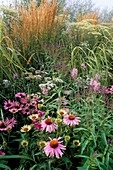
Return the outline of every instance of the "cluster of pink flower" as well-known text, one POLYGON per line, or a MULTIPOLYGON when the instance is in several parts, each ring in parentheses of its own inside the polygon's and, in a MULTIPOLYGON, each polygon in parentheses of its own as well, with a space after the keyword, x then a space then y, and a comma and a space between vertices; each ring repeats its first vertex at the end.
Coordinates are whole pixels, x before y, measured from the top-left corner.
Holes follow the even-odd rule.
MULTIPOLYGON (((67 147, 61 144, 64 141, 60 141, 60 142, 58 141, 62 138, 60 137, 57 139, 53 139, 53 141, 50 137, 50 141, 46 143, 46 145, 44 149, 44 151, 47 156, 50 155, 50 157, 54 157, 52 156, 56 155, 56 158, 59 158, 59 154, 61 157, 63 154, 64 153, 60 150, 65 150, 66 148, 67 147)), ((71 114, 69 116, 69 113, 64 109, 59 109, 57 113, 61 115, 62 117, 63 115, 63 120, 60 120, 64 122, 63 123, 67 125, 74 126, 79 124, 81 118, 79 117, 77 117, 71 114)), ((58 127, 57 123, 56 121, 52 121, 52 118, 48 117, 50 118, 44 119, 45 120, 41 121, 40 126, 41 124, 41 130, 45 130, 46 128, 46 133, 47 131, 51 133, 51 132, 56 130, 58 127)))
MULTIPOLYGON (((43 131, 46 130, 46 132, 52 133, 50 132, 55 132, 56 129, 57 131, 58 125, 58 121, 62 122, 67 125, 70 126, 74 126, 79 124, 81 118, 79 117, 74 116, 75 113, 76 115, 76 112, 73 112, 73 114, 69 114, 69 108, 63 108, 59 110, 58 109, 57 114, 58 114, 63 118, 61 119, 57 119, 49 117, 48 118, 41 120, 41 118, 39 122, 39 120, 35 120, 39 117, 36 114, 32 115, 29 116, 29 117, 32 121, 32 122, 35 126, 36 129, 39 129, 43 131)), ((57 139, 53 139, 53 141, 50 137, 50 141, 46 143, 44 150, 45 154, 48 156, 53 157, 55 154, 57 159, 58 157, 59 159, 59 155, 62 156, 63 154, 64 153, 60 150, 65 150, 66 148, 66 146, 63 146, 61 143, 64 141, 58 141, 62 138, 60 137, 57 139)), ((28 132, 31 128, 26 125, 26 126, 23 127, 21 131, 24 132, 26 132, 26 127, 28 132)), ((40 118, 45 114, 44 112, 40 111, 39 114, 40 114, 40 118)))
POLYGON ((76 79, 78 71, 76 68, 73 68, 71 75, 73 78, 74 79, 76 79))
POLYGON ((100 87, 100 82, 99 84, 96 80, 92 79, 91 78, 90 84, 93 88, 94 92, 95 92, 99 91, 100 87))
POLYGON ((12 126, 13 128, 17 121, 14 119, 14 117, 11 119, 6 118, 4 122, 3 120, 1 121, 0 122, 0 130, 3 131, 10 131, 12 128, 12 126))
POLYGON ((65 103, 66 99, 67 98, 62 98, 60 96, 58 100, 57 98, 57 104, 60 105, 64 105, 64 106, 68 104, 66 101, 65 103))
POLYGON ((85 72, 86 67, 85 63, 82 63, 81 66, 81 67, 85 72))
POLYGON ((37 101, 36 99, 30 99, 28 96, 27 98, 25 93, 17 93, 15 96, 15 97, 20 98, 20 103, 16 101, 11 102, 10 100, 4 102, 4 109, 7 110, 12 113, 16 113, 20 111, 24 114, 27 114, 28 115, 32 113, 36 113, 37 101), (30 108, 32 107, 33 109, 30 108))

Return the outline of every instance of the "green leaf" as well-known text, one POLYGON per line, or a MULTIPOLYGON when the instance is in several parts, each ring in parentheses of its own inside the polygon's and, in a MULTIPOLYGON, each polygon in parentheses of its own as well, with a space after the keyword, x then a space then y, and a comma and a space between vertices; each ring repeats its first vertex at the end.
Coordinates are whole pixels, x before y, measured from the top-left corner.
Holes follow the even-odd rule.
POLYGON ((100 167, 100 164, 97 158, 95 158, 96 165, 97 165, 100 170, 102 170, 104 169, 100 167))
POLYGON ((84 155, 76 155, 73 157, 82 157, 88 159, 91 157, 84 155))
POLYGON ((106 160, 107 170, 109 170, 109 156, 110 156, 108 151, 106 158, 106 160))
POLYGON ((37 165, 36 163, 34 166, 29 169, 30 170, 36 170, 33 168, 37 167, 37 165))
POLYGON ((101 133, 103 141, 106 146, 109 145, 107 143, 106 136, 104 131, 102 131, 102 135, 101 133))
POLYGON ((27 156, 21 155, 7 155, 9 156, 6 155, 2 155, 1 154, 0 159, 10 159, 14 158, 15 159, 24 158, 22 159, 27 159, 31 160, 36 163, 33 159, 27 156))
POLYGON ((11 168, 10 167, 5 165, 5 164, 0 163, 0 168, 3 168, 7 170, 11 170, 11 168))
POLYGON ((90 165, 90 160, 88 159, 85 163, 82 168, 84 169, 82 170, 88 170, 90 165))
POLYGON ((96 148, 96 141, 94 133, 91 131, 91 132, 93 139, 95 146, 96 148))
POLYGON ((62 158, 64 161, 66 165, 67 169, 69 168, 67 163, 70 163, 72 166, 72 162, 66 157, 62 157, 62 158))
POLYGON ((86 140, 85 141, 82 145, 81 154, 82 154, 86 147, 89 142, 90 141, 86 140))

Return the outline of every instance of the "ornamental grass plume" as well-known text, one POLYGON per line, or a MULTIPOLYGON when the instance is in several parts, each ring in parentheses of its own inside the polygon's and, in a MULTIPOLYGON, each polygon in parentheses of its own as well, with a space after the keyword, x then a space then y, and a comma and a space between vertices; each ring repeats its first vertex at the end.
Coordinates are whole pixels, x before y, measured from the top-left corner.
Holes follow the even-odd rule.
MULTIPOLYGON (((61 18, 61 13, 63 6, 61 7, 59 11, 58 12, 58 8, 59 2, 58 4, 57 0, 51 0, 49 1, 45 0, 41 0, 40 6, 38 8, 36 3, 32 0, 29 4, 25 5, 23 2, 23 6, 15 4, 16 18, 12 17, 10 21, 11 32, 10 33, 10 37, 18 48, 19 44, 21 44, 23 52, 27 51, 30 45, 32 47, 34 43, 37 46, 38 39, 40 39, 40 42, 46 39, 52 39, 57 36, 57 34, 63 27, 68 14, 65 13, 67 13, 67 9, 65 9, 61 18), (15 43, 14 37, 16 38, 16 42, 15 43)), ((7 31, 5 31, 6 36, 7 35, 7 31)), ((29 59, 27 63, 28 65, 29 63, 29 59)))
POLYGON ((57 139, 54 138, 53 141, 49 136, 50 141, 46 143, 46 145, 44 149, 45 154, 50 157, 54 157, 55 154, 56 158, 59 158, 60 155, 62 158, 63 152, 60 150, 66 150, 66 146, 65 146, 61 144, 63 141, 58 141, 62 138, 60 137, 57 139))

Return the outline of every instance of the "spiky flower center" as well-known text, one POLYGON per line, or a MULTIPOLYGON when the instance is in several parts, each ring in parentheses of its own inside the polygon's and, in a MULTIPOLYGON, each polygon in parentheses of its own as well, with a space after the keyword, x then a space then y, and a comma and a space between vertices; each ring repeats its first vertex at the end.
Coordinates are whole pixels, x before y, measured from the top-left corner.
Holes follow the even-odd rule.
POLYGON ((36 119, 36 116, 32 116, 32 119, 36 119))
POLYGON ((65 113, 62 111, 61 110, 60 115, 63 115, 65 113))
POLYGON ((12 109, 12 112, 16 112, 17 110, 16 109, 12 109))
POLYGON ((28 127, 25 127, 23 130, 26 132, 29 130, 28 127))
POLYGON ((47 125, 51 125, 52 124, 51 119, 50 120, 49 118, 45 120, 45 122, 47 125))
POLYGON ((71 115, 69 117, 70 120, 74 120, 75 118, 75 116, 71 115))
POLYGON ((0 128, 6 128, 5 124, 2 122, 0 124, 0 128))
POLYGON ((15 108, 18 109, 21 107, 18 105, 16 105, 15 108))
POLYGON ((9 107, 12 105, 9 103, 7 103, 6 106, 9 107))
POLYGON ((50 146, 53 148, 57 148, 58 146, 58 141, 57 140, 53 140, 50 142, 50 146))
POLYGON ((22 144, 23 146, 27 146, 29 144, 27 142, 23 142, 22 144))
POLYGON ((29 109, 27 108, 24 110, 27 112, 29 112, 29 109))

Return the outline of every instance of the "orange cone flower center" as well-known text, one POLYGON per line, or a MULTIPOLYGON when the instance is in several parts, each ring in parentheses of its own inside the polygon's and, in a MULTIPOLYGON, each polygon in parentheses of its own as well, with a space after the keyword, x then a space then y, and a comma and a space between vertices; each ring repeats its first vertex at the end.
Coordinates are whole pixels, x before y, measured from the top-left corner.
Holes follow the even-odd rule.
POLYGON ((65 113, 62 111, 61 110, 60 115, 63 115, 65 113))
POLYGON ((50 120, 49 118, 45 120, 45 122, 47 125, 51 125, 52 124, 51 119, 50 120))
POLYGON ((36 116, 32 116, 32 119, 36 119, 36 116))
POLYGON ((27 146, 27 142, 23 142, 22 144, 23 146, 27 146))
POLYGON ((58 147, 58 143, 57 140, 53 140, 50 142, 50 146, 53 148, 57 148, 58 147))
POLYGON ((69 117, 70 120, 74 120, 75 118, 75 116, 71 115, 69 117))
POLYGON ((25 129, 24 127, 24 131, 27 132, 28 130, 27 126, 25 129))

